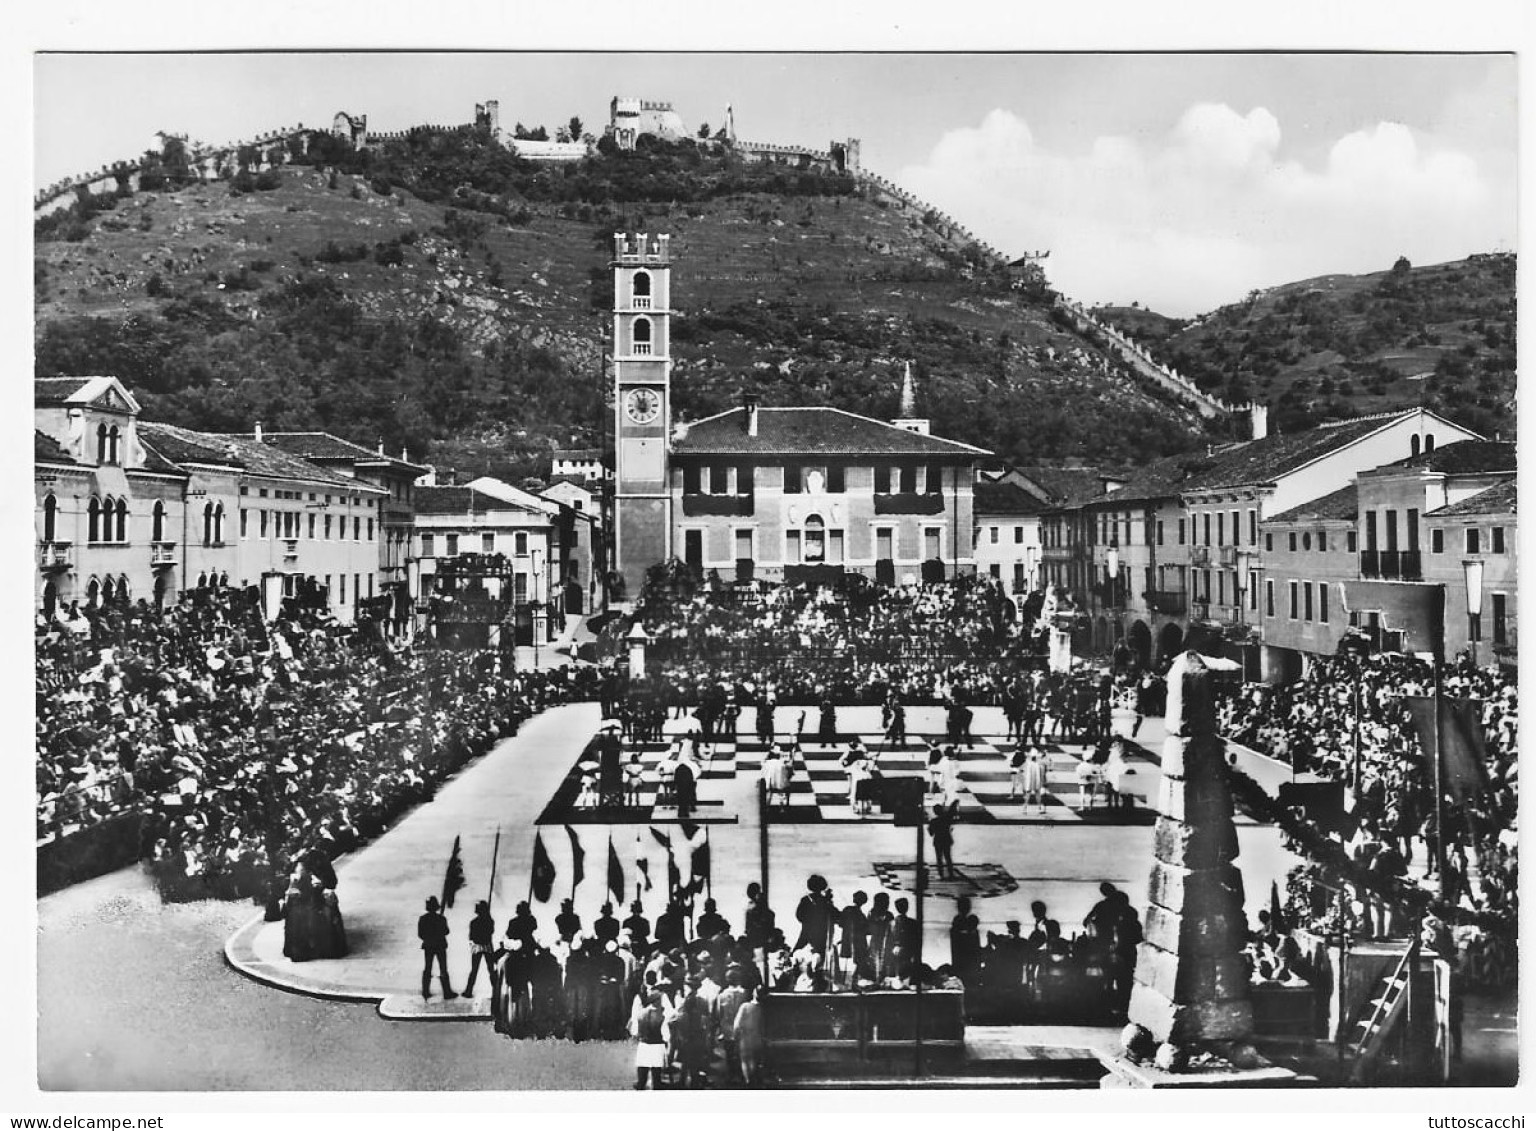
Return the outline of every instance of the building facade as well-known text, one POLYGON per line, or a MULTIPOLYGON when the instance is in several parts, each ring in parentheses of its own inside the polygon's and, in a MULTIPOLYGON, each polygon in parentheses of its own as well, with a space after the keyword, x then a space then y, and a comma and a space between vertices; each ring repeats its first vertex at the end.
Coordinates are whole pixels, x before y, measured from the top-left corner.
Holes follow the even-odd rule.
POLYGON ((1013 483, 978 480, 974 487, 974 520, 973 539, 976 571, 997 578, 1012 594, 1025 594, 1038 588, 1041 562, 1040 517, 1045 506, 1037 497, 1013 483))

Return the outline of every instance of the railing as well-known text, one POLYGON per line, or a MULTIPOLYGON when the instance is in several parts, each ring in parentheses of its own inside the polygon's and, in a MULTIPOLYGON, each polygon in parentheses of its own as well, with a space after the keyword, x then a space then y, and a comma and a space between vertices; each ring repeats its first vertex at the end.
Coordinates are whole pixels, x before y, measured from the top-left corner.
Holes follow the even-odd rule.
POLYGON ((177 543, 172 541, 156 541, 151 543, 151 563, 152 567, 173 566, 177 561, 177 543))
POLYGON ((652 343, 637 342, 632 344, 632 356, 650 356, 652 353, 652 343))
POLYGON ((72 543, 65 541, 41 542, 39 549, 39 568, 45 571, 67 570, 72 568, 72 543))
POLYGON ((1238 546, 1223 546, 1219 548, 1219 557, 1221 566, 1229 568, 1236 567, 1239 553, 1238 546))
POLYGON ((1186 613, 1188 606, 1186 593, 1181 591, 1164 591, 1152 590, 1145 593, 1148 603, 1153 612, 1173 616, 1182 616, 1186 613))
POLYGON ((1190 549, 1190 564, 1193 566, 1205 567, 1210 565, 1211 559, 1210 548, 1207 546, 1192 546, 1190 549))
POLYGON ((683 514, 688 517, 709 516, 732 516, 751 517, 755 512, 755 497, 751 495, 715 495, 699 493, 683 494, 683 514))
POLYGON ((296 559, 298 555, 298 544, 299 540, 296 538, 283 538, 283 553, 285 559, 296 559))
POLYGON ((652 309, 652 298, 649 296, 632 296, 631 301, 631 308, 638 310, 647 310, 652 309))
POLYGON ((876 514, 889 515, 937 515, 943 513, 943 496, 938 494, 921 494, 913 492, 878 494, 874 495, 874 510, 876 514))
POLYGON ((411 525, 414 520, 414 509, 410 504, 394 503, 385 503, 382 520, 386 525, 411 525))

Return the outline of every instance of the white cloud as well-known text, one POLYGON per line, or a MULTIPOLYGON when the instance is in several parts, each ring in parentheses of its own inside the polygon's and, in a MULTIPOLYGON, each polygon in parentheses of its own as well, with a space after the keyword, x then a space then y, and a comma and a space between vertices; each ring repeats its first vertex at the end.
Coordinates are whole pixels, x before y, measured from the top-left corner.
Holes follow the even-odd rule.
POLYGON ((1064 291, 1086 301, 1141 301, 1167 313, 1189 315, 1238 299, 1251 289, 1318 274, 1383 270, 1401 254, 1426 264, 1513 243, 1515 190, 1507 177, 1491 173, 1469 154, 1426 140, 1402 124, 1385 122, 1338 137, 1314 168, 1284 157, 1282 124, 1263 106, 1241 113, 1225 104, 1201 103, 1189 107, 1165 135, 1144 141, 1118 136, 1095 137, 1081 151, 1067 152, 1042 146, 1025 120, 1005 109, 994 109, 976 126, 948 131, 923 164, 902 170, 898 182, 969 224, 980 236, 1007 251, 1051 248, 1050 277, 1064 291))

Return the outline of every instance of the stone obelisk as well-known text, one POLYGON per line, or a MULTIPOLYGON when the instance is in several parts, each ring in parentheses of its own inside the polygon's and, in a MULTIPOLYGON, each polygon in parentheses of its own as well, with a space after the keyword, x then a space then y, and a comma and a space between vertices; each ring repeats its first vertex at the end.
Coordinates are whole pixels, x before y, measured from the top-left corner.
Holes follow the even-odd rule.
POLYGON ((1107 1063, 1112 1075, 1104 1083, 1148 1087, 1195 1085, 1194 1075, 1210 1084, 1247 1082, 1240 1077, 1266 1077, 1265 1083, 1279 1083, 1292 1074, 1266 1065, 1247 1042, 1254 1026, 1243 950, 1246 934, 1243 882, 1235 863, 1238 849, 1224 743, 1217 733, 1212 667, 1228 664, 1189 650, 1175 660, 1168 674, 1167 737, 1163 752, 1144 939, 1139 946, 1122 1055, 1107 1063))

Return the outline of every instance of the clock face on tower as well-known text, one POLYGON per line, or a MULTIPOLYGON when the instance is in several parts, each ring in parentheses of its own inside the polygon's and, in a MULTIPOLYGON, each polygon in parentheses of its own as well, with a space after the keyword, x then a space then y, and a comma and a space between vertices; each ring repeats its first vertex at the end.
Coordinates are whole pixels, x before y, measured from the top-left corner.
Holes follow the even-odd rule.
POLYGON ((628 418, 635 423, 644 425, 653 423, 658 417, 661 411, 661 398, 656 392, 646 389, 633 389, 626 394, 624 402, 625 411, 628 418))

